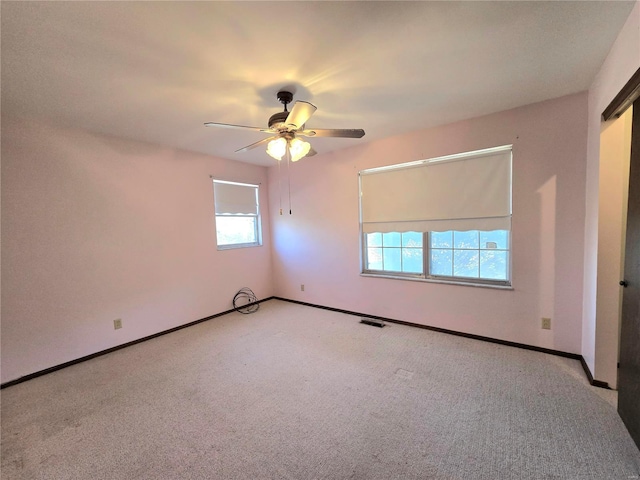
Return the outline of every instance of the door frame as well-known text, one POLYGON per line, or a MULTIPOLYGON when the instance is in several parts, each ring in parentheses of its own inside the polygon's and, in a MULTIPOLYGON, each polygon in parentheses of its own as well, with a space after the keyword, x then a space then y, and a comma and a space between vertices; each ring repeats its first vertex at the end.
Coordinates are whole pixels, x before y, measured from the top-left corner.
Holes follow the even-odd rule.
POLYGON ((611 102, 605 109, 602 114, 602 122, 607 121, 613 118, 618 118, 633 104, 636 99, 640 98, 640 68, 637 70, 630 79, 611 102))
MULTIPOLYGON (((634 106, 632 122, 631 143, 631 151, 630 166, 632 170, 640 168, 640 134, 640 67, 603 112, 602 117, 603 122, 615 118, 619 118, 629 107, 634 106)), ((633 439, 640 449, 640 430, 637 429, 640 424, 639 414, 637 408, 628 408, 628 393, 622 398, 626 399, 624 403, 625 407, 622 411, 618 403, 618 412, 633 439)), ((625 388, 631 388, 634 394, 633 390, 637 390, 637 386, 635 380, 631 378, 631 382, 625 388)), ((625 318, 623 314, 620 320, 619 333, 623 328, 623 322, 625 318)), ((621 309, 624 313, 624 297, 623 295, 621 309)), ((640 189, 640 185, 637 185, 637 179, 633 189, 640 189)), ((630 251, 629 246, 625 244, 625 251, 630 251)), ((624 278, 620 278, 622 286, 624 278)), ((618 382, 618 390, 622 386, 618 382)), ((625 242, 629 239, 628 235, 625 242)), ((630 183, 632 179, 630 174, 630 183)), ((617 367, 620 368, 620 362, 617 367)), ((620 358, 620 350, 618 354, 620 358)))

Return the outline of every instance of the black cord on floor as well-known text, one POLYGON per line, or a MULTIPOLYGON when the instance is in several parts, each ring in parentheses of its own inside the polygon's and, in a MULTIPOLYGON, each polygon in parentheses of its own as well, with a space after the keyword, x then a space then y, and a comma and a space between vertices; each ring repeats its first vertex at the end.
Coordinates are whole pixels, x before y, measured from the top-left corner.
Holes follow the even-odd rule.
POLYGON ((234 310, 240 313, 244 314, 248 314, 256 312, 259 309, 260 305, 257 298, 254 293, 251 289, 247 287, 242 287, 236 294, 233 299, 233 304, 234 310))

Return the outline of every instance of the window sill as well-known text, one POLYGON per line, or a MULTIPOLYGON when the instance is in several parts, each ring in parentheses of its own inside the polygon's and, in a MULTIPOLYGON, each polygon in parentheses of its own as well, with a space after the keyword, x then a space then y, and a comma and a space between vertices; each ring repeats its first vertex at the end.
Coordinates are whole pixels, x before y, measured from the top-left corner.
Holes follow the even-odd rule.
POLYGON ((360 273, 360 277, 367 277, 400 280, 442 284, 455 285, 480 288, 486 288, 502 290, 508 290, 512 291, 514 290, 513 286, 488 284, 482 283, 477 283, 462 281, 448 280, 432 279, 416 277, 393 275, 385 275, 369 273, 360 273))
POLYGON ((219 251, 237 249, 255 247, 260 247, 263 245, 261 244, 255 243, 252 243, 248 244, 237 244, 229 245, 217 246, 217 250, 219 251))

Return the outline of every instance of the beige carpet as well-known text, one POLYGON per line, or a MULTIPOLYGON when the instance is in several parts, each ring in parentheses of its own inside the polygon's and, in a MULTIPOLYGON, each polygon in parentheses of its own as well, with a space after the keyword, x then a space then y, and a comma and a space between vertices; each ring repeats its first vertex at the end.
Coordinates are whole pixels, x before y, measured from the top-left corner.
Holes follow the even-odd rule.
POLYGON ((2 479, 469 479, 637 479, 640 475, 640 454, 604 392, 587 384, 578 361, 394 324, 381 329, 360 324, 357 317, 271 300, 253 315, 231 314, 2 390, 2 479))

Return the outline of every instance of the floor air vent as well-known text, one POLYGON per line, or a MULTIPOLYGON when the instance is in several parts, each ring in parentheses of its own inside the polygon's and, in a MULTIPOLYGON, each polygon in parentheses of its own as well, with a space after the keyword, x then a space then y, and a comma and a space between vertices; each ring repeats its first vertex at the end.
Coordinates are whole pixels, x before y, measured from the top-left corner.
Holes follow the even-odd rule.
POLYGON ((381 328, 385 326, 385 324, 382 320, 371 318, 361 318, 360 323, 361 323, 381 328))

